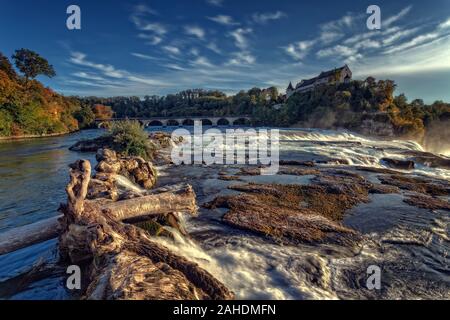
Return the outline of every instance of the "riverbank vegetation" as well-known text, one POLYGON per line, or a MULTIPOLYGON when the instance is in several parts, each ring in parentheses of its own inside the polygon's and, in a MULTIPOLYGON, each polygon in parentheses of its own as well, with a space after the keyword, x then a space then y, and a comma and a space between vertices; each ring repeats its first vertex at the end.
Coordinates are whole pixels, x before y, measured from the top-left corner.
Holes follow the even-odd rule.
POLYGON ((34 79, 40 75, 51 77, 56 75, 54 69, 45 59, 34 52, 26 49, 20 49, 15 52, 13 59, 20 74, 18 74, 7 57, 0 53, 0 136, 7 136, 45 135, 72 132, 89 125, 93 120, 89 111, 90 107, 82 105, 78 99, 61 95, 34 79))
POLYGON ((121 157, 134 156, 149 160, 153 159, 156 149, 155 144, 149 139, 149 135, 140 124, 138 121, 120 121, 112 124, 111 126, 105 134, 95 139, 89 140, 84 140, 80 141, 70 148, 72 151, 89 152, 95 152, 99 149, 103 148, 114 149, 121 157))

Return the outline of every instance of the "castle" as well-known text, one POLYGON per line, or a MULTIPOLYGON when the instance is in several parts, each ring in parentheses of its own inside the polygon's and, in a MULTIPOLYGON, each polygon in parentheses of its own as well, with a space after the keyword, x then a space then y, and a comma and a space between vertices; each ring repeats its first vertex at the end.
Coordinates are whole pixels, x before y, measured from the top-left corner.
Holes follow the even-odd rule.
POLYGON ((313 90, 317 86, 322 84, 343 83, 350 81, 352 78, 352 72, 348 66, 348 65, 343 66, 343 67, 320 73, 320 75, 314 78, 306 80, 303 80, 297 84, 295 88, 293 86, 291 81, 286 91, 286 97, 287 99, 295 93, 300 92, 307 92, 313 90))

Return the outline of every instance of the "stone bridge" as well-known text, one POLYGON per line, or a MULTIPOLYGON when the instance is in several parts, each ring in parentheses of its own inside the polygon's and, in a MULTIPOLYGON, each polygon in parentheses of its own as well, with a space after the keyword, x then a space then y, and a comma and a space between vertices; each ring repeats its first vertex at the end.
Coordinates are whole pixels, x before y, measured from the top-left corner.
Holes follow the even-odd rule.
POLYGON ((152 127, 187 126, 193 126, 195 121, 200 121, 203 126, 229 126, 242 125, 249 124, 252 118, 248 116, 235 116, 213 117, 204 116, 202 117, 189 117, 160 117, 138 118, 115 118, 104 120, 98 119, 94 120, 99 128, 105 127, 107 123, 115 122, 119 121, 132 120, 140 122, 143 127, 152 127))

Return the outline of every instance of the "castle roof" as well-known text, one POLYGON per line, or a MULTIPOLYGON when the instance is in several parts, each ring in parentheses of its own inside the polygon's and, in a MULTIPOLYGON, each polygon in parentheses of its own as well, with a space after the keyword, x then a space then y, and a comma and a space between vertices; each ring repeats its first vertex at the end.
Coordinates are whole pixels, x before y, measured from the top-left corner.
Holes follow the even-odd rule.
POLYGON ((313 84, 317 81, 318 77, 317 77, 310 79, 306 80, 302 80, 297 86, 297 88, 303 87, 313 84))
POLYGON ((308 86, 315 83, 316 81, 320 79, 327 78, 334 75, 336 72, 341 71, 346 68, 348 68, 347 64, 342 67, 338 68, 332 70, 321 72, 319 76, 307 80, 303 80, 295 87, 298 88, 308 86))
POLYGON ((290 82, 288 88, 286 89, 290 90, 294 90, 294 88, 292 84, 292 82, 290 82))
POLYGON ((338 71, 342 71, 343 69, 347 68, 347 65, 345 65, 345 66, 331 70, 323 72, 321 72, 321 74, 316 78, 320 79, 332 76, 338 71))

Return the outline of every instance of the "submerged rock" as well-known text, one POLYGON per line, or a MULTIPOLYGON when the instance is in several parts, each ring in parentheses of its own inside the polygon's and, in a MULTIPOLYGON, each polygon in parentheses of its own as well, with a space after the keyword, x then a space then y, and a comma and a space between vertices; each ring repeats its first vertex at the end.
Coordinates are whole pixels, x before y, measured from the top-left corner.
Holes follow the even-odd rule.
POLYGON ((390 167, 392 168, 406 170, 412 170, 415 168, 415 164, 414 161, 408 160, 401 160, 386 158, 381 159, 381 161, 385 163, 390 167))
POLYGON ((435 181, 431 179, 427 179, 418 177, 414 177, 397 174, 398 175, 381 175, 377 177, 381 182, 383 184, 397 187, 403 190, 414 191, 414 192, 426 194, 434 196, 443 196, 450 195, 450 185, 441 181, 435 181))
POLYGON ((331 242, 351 246, 356 245, 361 237, 357 232, 341 225, 342 218, 347 210, 362 202, 368 202, 369 184, 359 183, 353 180, 351 185, 346 183, 345 178, 338 176, 326 176, 319 180, 313 185, 307 185, 247 184, 231 186, 230 189, 242 192, 238 195, 218 197, 204 207, 212 209, 219 207, 231 209, 223 217, 223 221, 233 226, 255 232, 282 243, 291 244, 318 242, 331 242))
POLYGON ((427 152, 415 151, 406 151, 402 153, 410 157, 416 162, 421 163, 426 166, 433 168, 439 168, 450 169, 450 158, 442 156, 439 156, 432 153, 427 152))
POLYGON ((439 199, 439 198, 421 195, 409 195, 405 200, 404 198, 404 202, 410 205, 425 209, 436 210, 446 210, 450 211, 450 203, 447 201, 439 199))
POLYGON ((94 139, 88 140, 83 140, 79 141, 69 148, 69 150, 73 151, 82 152, 97 152, 97 150, 101 148, 110 147, 112 144, 112 140, 111 138, 106 136, 102 136, 94 139))

